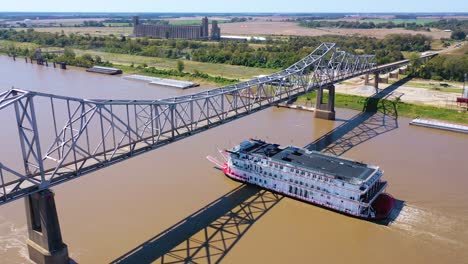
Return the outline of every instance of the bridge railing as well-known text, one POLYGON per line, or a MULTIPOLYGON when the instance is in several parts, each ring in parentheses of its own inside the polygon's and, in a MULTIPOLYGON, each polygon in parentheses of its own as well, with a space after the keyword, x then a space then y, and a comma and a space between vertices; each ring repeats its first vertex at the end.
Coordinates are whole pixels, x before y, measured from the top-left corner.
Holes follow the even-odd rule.
POLYGON ((13 89, 0 94, 0 117, 5 114, 5 118, 0 119, 10 135, 1 139, 2 146, 12 145, 10 155, 0 163, 0 205, 111 165, 117 162, 223 123, 293 98, 317 88, 335 83, 374 70, 376 66, 375 57, 368 55, 355 55, 339 50, 334 43, 323 43, 308 56, 284 70, 267 76, 195 94, 156 100, 91 100, 13 89))

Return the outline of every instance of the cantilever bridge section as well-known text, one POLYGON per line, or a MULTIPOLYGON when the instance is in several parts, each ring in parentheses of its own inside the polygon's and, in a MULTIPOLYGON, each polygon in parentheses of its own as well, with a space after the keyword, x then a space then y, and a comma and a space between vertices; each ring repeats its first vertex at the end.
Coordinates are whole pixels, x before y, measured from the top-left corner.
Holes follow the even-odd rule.
POLYGON ((306 57, 286 69, 270 75, 231 85, 189 95, 157 100, 91 100, 13 89, 0 94, 0 113, 10 113, 8 120, 2 120, 2 127, 14 128, 17 133, 17 138, 1 138, 2 141, 18 141, 19 154, 6 161, 0 161, 0 205, 32 194, 100 169, 131 157, 215 126, 291 99, 313 90, 321 92, 334 83, 365 74, 386 70, 408 64, 408 60, 386 66, 377 66, 375 55, 354 55, 341 50, 333 43, 323 43, 306 57))

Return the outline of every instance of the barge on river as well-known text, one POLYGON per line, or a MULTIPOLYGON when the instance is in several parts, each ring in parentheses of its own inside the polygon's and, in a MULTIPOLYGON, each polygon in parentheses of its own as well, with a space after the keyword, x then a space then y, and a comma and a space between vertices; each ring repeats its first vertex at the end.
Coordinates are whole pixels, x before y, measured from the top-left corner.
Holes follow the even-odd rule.
POLYGON ((387 181, 382 181, 383 171, 378 167, 343 158, 292 146, 281 147, 277 144, 273 144, 258 140, 245 141, 230 150, 220 151, 226 160, 222 164, 209 155, 208 159, 220 166, 225 174, 234 180, 255 185, 303 201, 331 209, 352 216, 372 220, 384 219, 388 217, 395 204, 395 199, 384 192, 387 186, 387 181))

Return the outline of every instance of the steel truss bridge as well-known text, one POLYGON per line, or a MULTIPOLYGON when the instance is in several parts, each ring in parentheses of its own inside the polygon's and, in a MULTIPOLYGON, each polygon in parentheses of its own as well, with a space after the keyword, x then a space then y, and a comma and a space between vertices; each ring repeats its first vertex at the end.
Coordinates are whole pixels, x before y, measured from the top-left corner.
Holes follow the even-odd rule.
MULTIPOLYGON (((2 127, 14 128, 17 132, 20 151, 5 162, 0 162, 0 206, 7 203, 98 170, 136 155, 159 147, 229 121, 294 98, 316 89, 320 90, 337 82, 365 74, 393 69, 409 63, 406 61, 377 67, 375 55, 354 55, 340 50, 335 43, 323 43, 306 57, 286 69, 270 75, 223 87, 194 94, 158 100, 89 100, 36 92, 13 89, 0 94, 0 114, 6 114, 9 120, 2 120, 2 127)), ((1 146, 6 146, 16 139, 9 137, 1 138, 1 146)))

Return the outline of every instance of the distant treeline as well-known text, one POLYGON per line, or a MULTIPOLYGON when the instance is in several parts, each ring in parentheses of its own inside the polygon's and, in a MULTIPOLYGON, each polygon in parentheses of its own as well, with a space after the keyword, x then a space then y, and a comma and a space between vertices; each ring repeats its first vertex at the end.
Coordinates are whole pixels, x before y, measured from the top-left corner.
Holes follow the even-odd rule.
POLYGON ((370 21, 334 21, 312 20, 305 20, 301 18, 296 20, 298 21, 300 26, 312 28, 323 27, 353 28, 367 29, 380 28, 404 28, 412 30, 429 30, 429 28, 436 28, 444 30, 449 29, 455 31, 460 30, 464 31, 468 31, 468 20, 462 20, 452 19, 442 20, 430 22, 419 24, 415 22, 406 22, 396 23, 391 21, 385 22, 377 23, 370 21))
POLYGON ((105 27, 105 24, 103 22, 90 20, 91 21, 84 21, 83 23, 83 27, 105 27))
POLYGON ((404 28, 412 30, 417 30, 428 29, 424 25, 418 24, 414 22, 402 23, 395 23, 391 21, 387 22, 375 23, 371 21, 327 21, 319 20, 321 21, 314 20, 312 21, 300 21, 299 24, 301 26, 311 28, 327 27, 348 28, 366 29, 383 28, 389 29, 394 28, 404 28))
POLYGON ((413 35, 408 34, 400 35, 389 35, 383 39, 378 39, 367 37, 322 36, 318 37, 291 37, 276 41, 268 40, 266 45, 260 47, 251 45, 247 42, 224 41, 215 44, 198 41, 163 39, 157 40, 145 38, 133 39, 124 37, 108 36, 96 36, 71 34, 67 35, 58 33, 39 32, 29 29, 25 31, 7 30, 0 30, 0 39, 13 41, 34 43, 40 46, 61 47, 71 47, 81 49, 94 49, 108 52, 176 59, 182 58, 201 62, 220 63, 245 66, 277 69, 287 67, 307 55, 323 42, 333 42, 338 44, 342 50, 360 54, 376 54, 380 64, 387 63, 403 59, 402 51, 415 51, 422 52, 430 49, 432 39, 421 34, 413 35))

